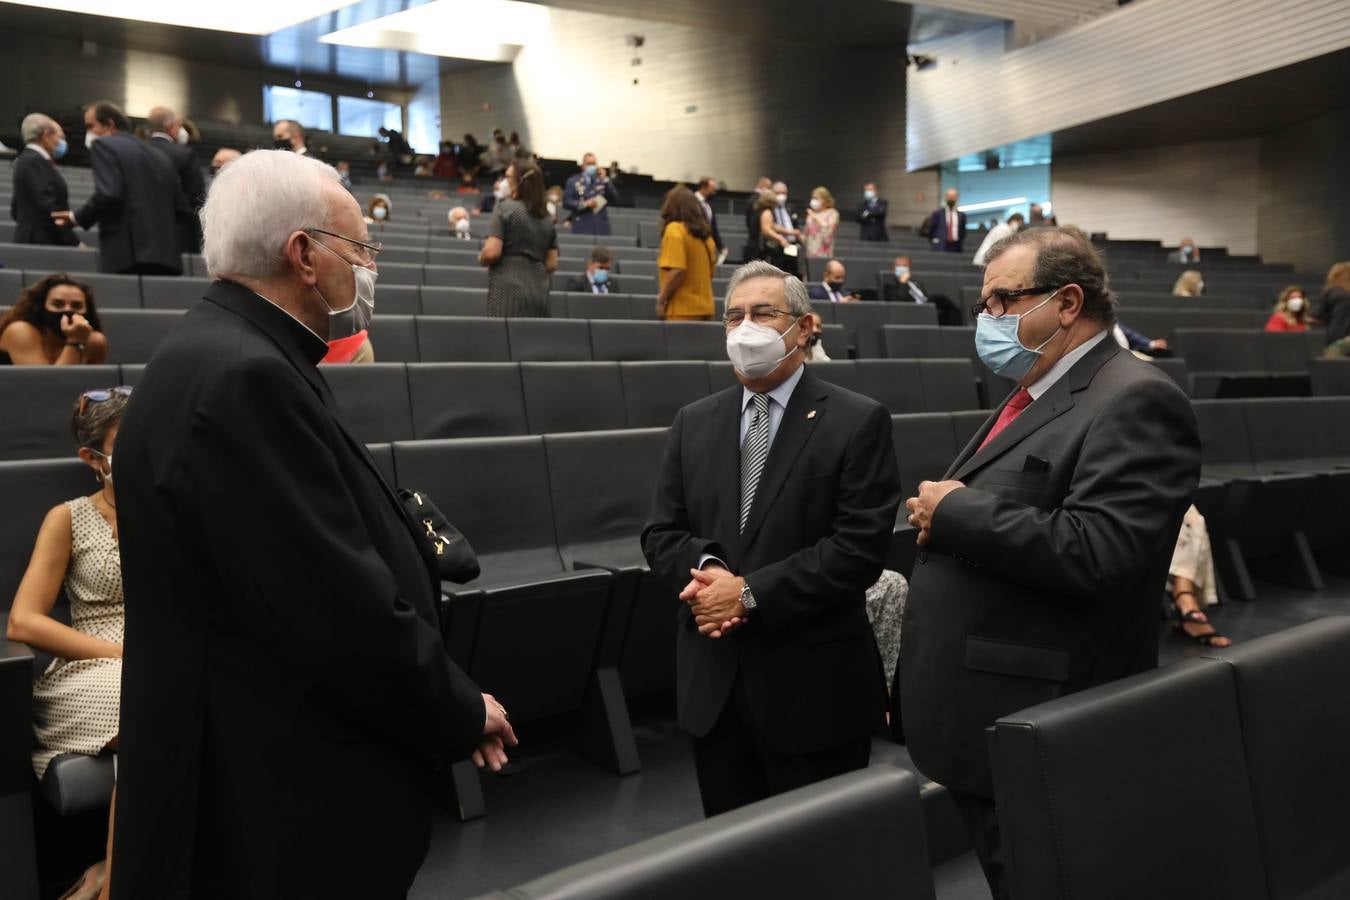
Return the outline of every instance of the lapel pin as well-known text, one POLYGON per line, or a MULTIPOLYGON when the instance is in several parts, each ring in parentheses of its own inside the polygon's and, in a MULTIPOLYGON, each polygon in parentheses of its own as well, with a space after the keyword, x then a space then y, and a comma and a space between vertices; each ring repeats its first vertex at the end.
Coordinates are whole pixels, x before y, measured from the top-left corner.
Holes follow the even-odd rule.
POLYGON ((809 420, 815 418, 816 414, 816 410, 812 409, 814 410, 809 411, 806 417, 809 420))

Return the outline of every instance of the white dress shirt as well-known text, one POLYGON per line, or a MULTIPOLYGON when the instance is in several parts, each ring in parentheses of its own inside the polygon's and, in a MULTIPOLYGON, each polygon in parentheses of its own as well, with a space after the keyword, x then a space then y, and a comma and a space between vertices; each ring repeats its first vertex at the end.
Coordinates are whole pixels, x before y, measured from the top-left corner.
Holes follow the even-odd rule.
POLYGON ((1109 331, 1104 329, 1073 350, 1066 354, 1058 361, 1042 376, 1026 388, 1034 401, 1044 394, 1059 380, 1083 357, 1103 340, 1108 337, 1109 331))
POLYGON ((49 161, 51 161, 51 157, 47 150, 37 143, 29 143, 25 145, 25 149, 29 149, 33 150, 49 161))
POLYGON ((1012 226, 1003 221, 990 230, 975 254, 972 261, 975 266, 985 266, 985 257, 988 251, 1000 240, 1014 233, 1012 226))

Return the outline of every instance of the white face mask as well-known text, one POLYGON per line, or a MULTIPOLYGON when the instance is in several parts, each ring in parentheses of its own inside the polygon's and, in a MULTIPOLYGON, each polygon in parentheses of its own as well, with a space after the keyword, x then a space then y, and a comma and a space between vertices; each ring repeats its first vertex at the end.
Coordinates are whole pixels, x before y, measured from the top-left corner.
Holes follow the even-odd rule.
MULTIPOLYGON (((330 340, 352 335, 369 328, 373 317, 377 271, 354 264, 350 264, 353 272, 354 284, 354 298, 349 306, 340 310, 328 309, 329 319, 349 315, 351 319, 351 327, 346 335, 341 334, 333 335, 330 329, 330 340)), ((326 250, 341 259, 340 255, 325 245, 315 241, 326 250)), ((327 301, 315 285, 315 290, 327 307, 327 301)))
POLYGON ((819 211, 822 205, 822 201, 818 198, 812 198, 809 202, 810 208, 814 211, 819 211))
POLYGON ((557 212, 557 206, 555 202, 550 199, 546 204, 546 208, 550 217, 555 217, 557 212))
POLYGON ((509 188, 508 183, 504 180, 497 182, 494 188, 494 196, 498 201, 506 199, 509 195, 509 188))
POLYGON ((187 145, 189 142, 189 135, 185 128, 180 127, 175 139, 178 145, 187 145))
POLYGON ((727 354, 735 369, 748 378, 759 379, 768 376, 798 348, 794 347, 786 353, 782 353, 784 338, 800 325, 799 320, 786 332, 780 332, 769 326, 746 320, 729 332, 726 339, 727 354))
POLYGON ((1302 310, 1305 302, 1303 297, 1299 296, 1289 297, 1286 303, 1286 307, 1289 312, 1296 314, 1302 310))
POLYGON ((454 230, 460 234, 467 234, 470 230, 470 222, 467 218, 457 219, 454 225, 454 230))
POLYGON ((96 454, 106 460, 107 464, 107 471, 100 473, 101 479, 106 481, 109 485, 113 485, 113 476, 112 472, 113 458, 113 454, 105 454, 100 451, 91 449, 91 452, 96 454))
POLYGON ((784 193, 776 193, 776 199, 779 206, 785 206, 788 199, 788 195, 784 193))
POLYGON ((379 207, 375 207, 372 211, 372 217, 378 221, 382 221, 386 219, 388 215, 388 211, 387 208, 381 206, 379 207))
POLYGON ((91 149, 94 143, 99 137, 91 131, 86 131, 84 141, 86 148, 91 149))

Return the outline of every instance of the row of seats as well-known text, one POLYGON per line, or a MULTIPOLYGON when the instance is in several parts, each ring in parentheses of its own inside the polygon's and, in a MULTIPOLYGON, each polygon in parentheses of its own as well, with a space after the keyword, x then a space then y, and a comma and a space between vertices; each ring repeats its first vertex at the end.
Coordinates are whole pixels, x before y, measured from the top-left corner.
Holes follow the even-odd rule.
POLYGON ((1350 359, 1336 358, 1310 360, 1309 366, 1311 385, 1314 396, 1350 396, 1350 359))
MULTIPOLYGON (((658 362, 391 363, 322 368, 349 425, 361 441, 382 442, 437 438, 516 435, 668 426, 682 406, 736 383, 729 362, 670 361, 658 362)), ((83 391, 119 384, 135 385, 143 375, 144 365, 0 368, 0 417, 10 425, 0 432, 0 460, 63 457, 72 453, 69 422, 74 403, 83 391)), ((811 371, 826 380, 871 397, 896 414, 978 409, 977 381, 970 360, 956 359, 834 361, 810 364, 811 371)))
POLYGON ((1190 900, 1199 897, 1287 900, 1350 897, 1350 778, 1344 760, 1350 745, 1350 710, 1335 687, 1350 679, 1350 617, 1324 619, 1045 703, 1000 719, 992 730, 990 753, 1012 895, 1048 900, 1088 897, 1190 900))

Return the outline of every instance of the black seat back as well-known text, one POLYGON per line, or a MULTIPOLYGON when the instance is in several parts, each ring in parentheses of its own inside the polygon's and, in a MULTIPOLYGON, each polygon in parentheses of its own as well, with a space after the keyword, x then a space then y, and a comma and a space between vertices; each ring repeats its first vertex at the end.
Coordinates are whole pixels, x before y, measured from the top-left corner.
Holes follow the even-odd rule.
POLYGON ((978 409, 979 405, 976 375, 973 364, 968 358, 956 359, 927 359, 918 361, 918 372, 922 387, 924 411, 939 412, 978 409))
POLYGON ((421 362, 510 362, 511 358, 505 319, 492 317, 481 318, 430 316, 418 317, 417 332, 419 356, 421 362))
POLYGON ((145 363, 149 361, 158 345, 167 334, 182 318, 182 312, 169 310, 100 310, 103 330, 108 339, 107 363, 145 363))
POLYGON ((593 319, 589 322, 592 358, 598 361, 656 361, 667 359, 663 324, 658 321, 642 321, 599 319, 593 319))
POLYGON ((398 362, 367 364, 338 364, 321 366, 320 371, 330 386, 341 412, 343 420, 357 439, 366 443, 412 440, 414 432, 406 369, 406 364, 398 362))
POLYGON ((418 439, 483 437, 528 434, 522 393, 519 366, 513 363, 421 363, 407 366, 407 376, 414 437, 418 439))
POLYGON ((509 347, 512 361, 520 362, 543 361, 591 361, 591 341, 588 322, 577 319, 511 318, 506 320, 509 347))
POLYGON ((920 412, 925 409, 924 390, 920 373, 920 361, 896 359, 858 359, 856 363, 857 391, 880 402, 892 414, 920 412))
POLYGON ((99 488, 92 470, 77 458, 0 462, 0 496, 5 497, 5 513, 0 518, 0 611, 8 611, 32 554, 39 529, 47 513, 55 506, 69 500, 94 493, 99 488))
POLYGON ((607 362, 555 363, 535 362, 521 364, 521 379, 527 425, 531 434, 616 429, 627 427, 624 398, 618 363, 607 362))
POLYGON ((72 415, 83 391, 113 387, 122 384, 120 368, 115 365, 93 366, 0 366, 0 449, 0 459, 30 459, 74 456, 77 450, 71 428, 72 415))
POLYGON ((708 365, 698 361, 664 361, 660 362, 622 362, 619 367, 625 410, 627 428, 668 427, 681 407, 709 395, 708 365))

